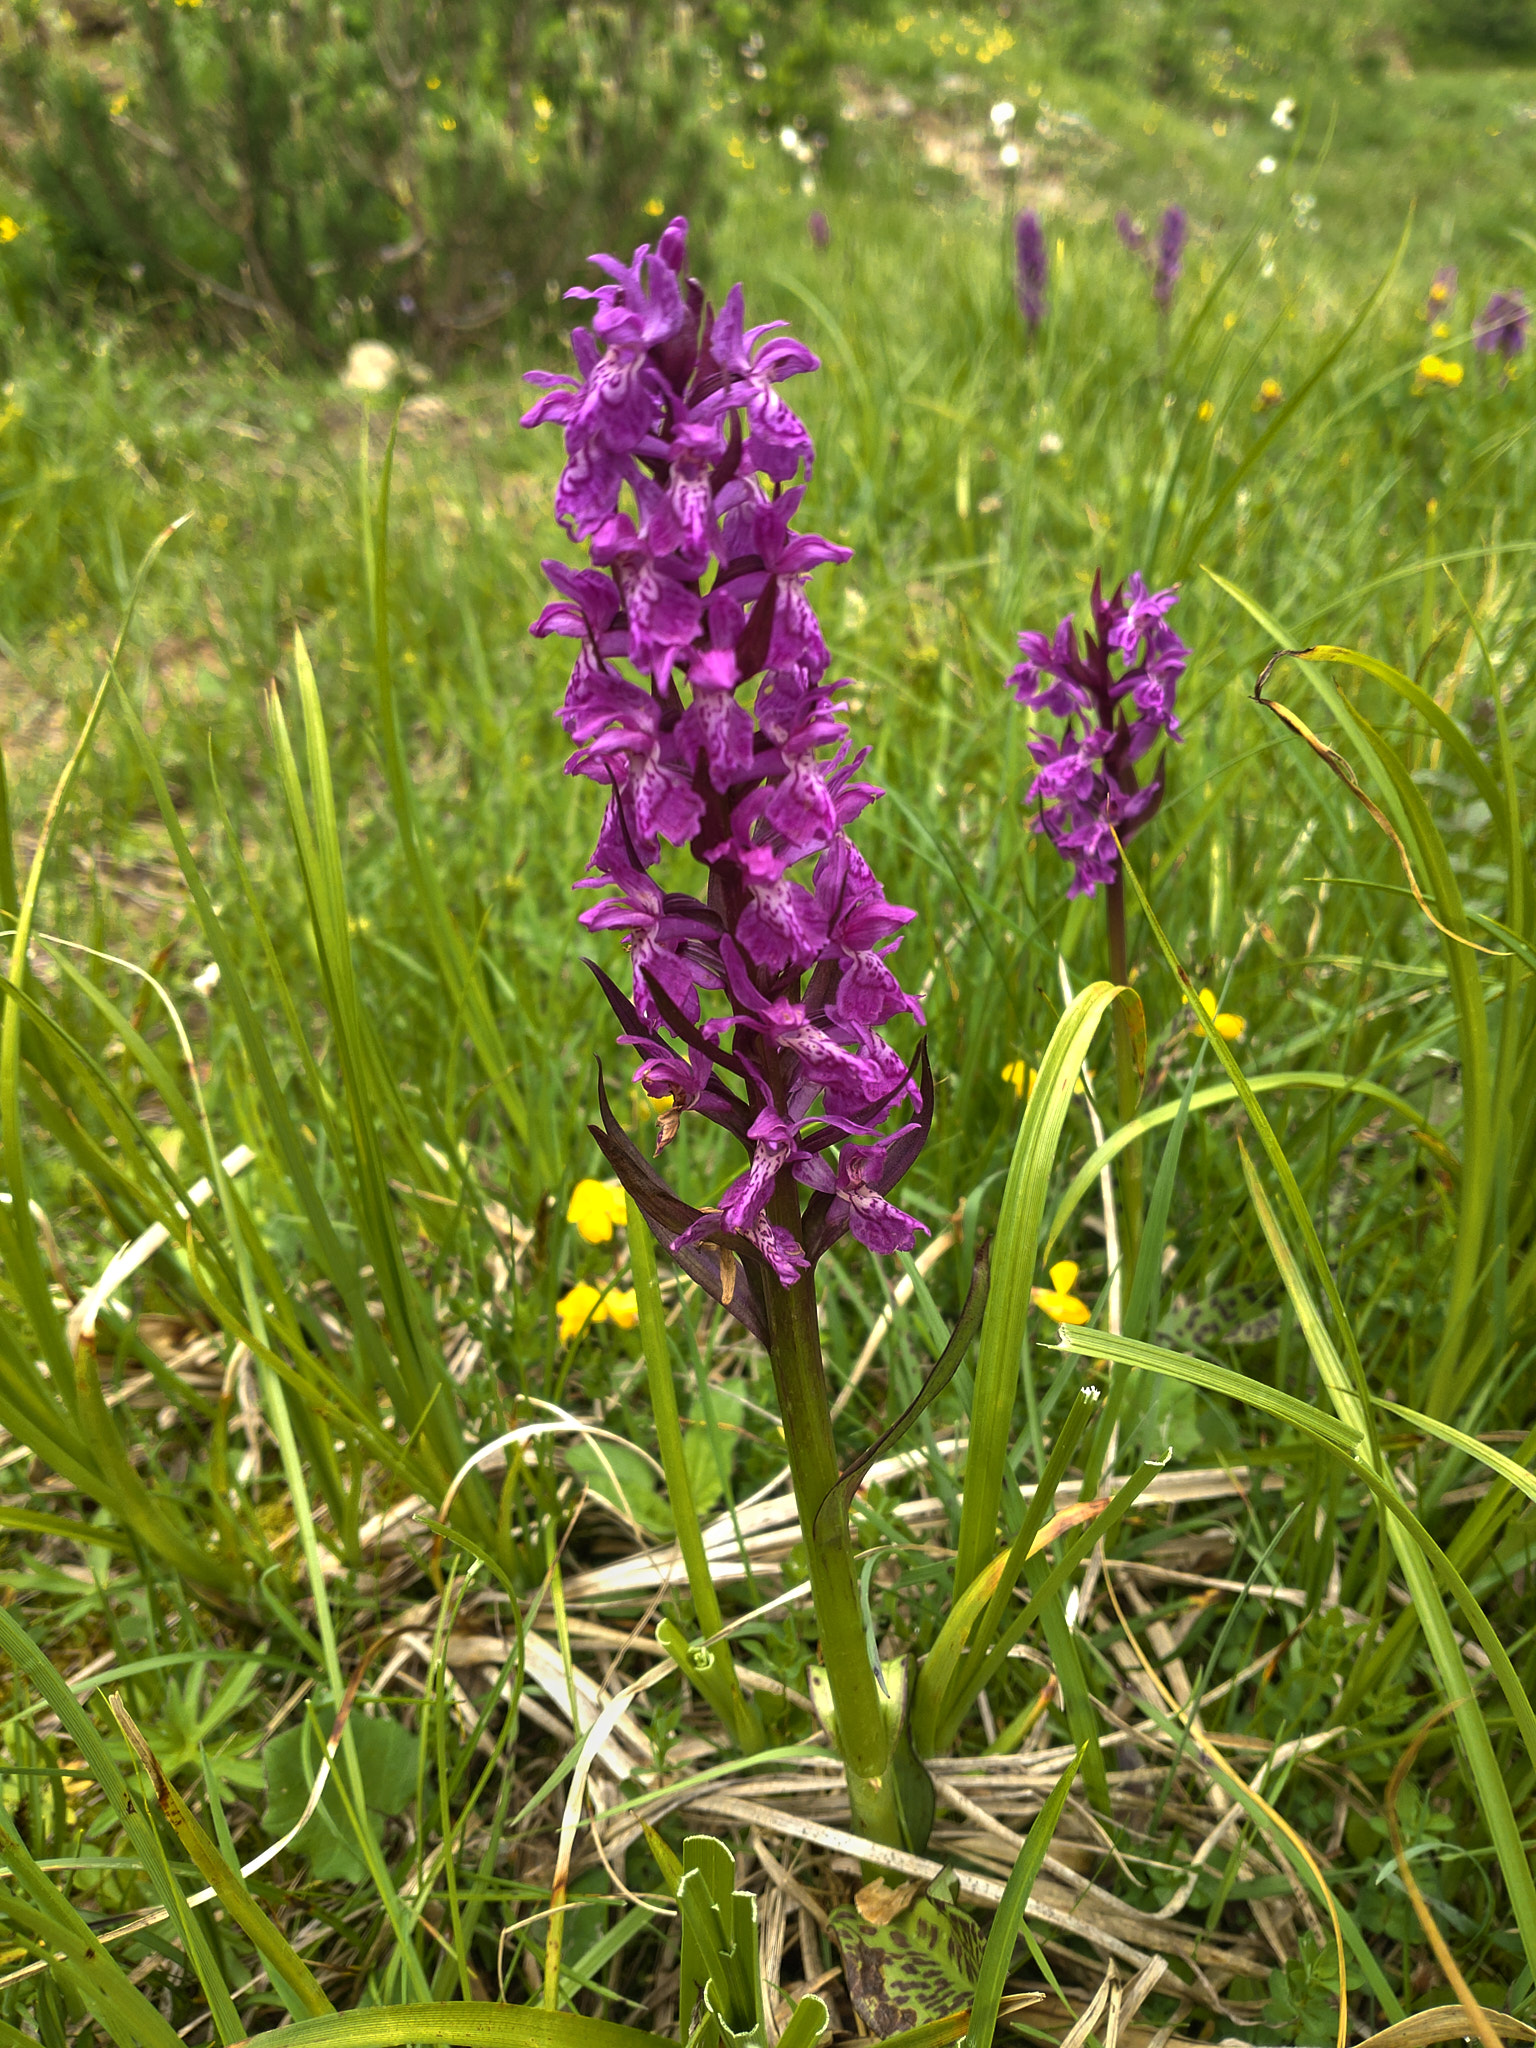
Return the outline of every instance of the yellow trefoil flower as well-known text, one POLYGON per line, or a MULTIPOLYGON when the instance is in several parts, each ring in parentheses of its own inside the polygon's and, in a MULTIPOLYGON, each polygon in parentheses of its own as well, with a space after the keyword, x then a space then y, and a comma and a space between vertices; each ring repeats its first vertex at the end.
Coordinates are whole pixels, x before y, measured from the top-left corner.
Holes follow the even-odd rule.
POLYGON ((1049 1269, 1050 1288, 1031 1288, 1031 1301, 1058 1324, 1084 1325, 1091 1320, 1091 1310, 1073 1291, 1080 1272, 1078 1265, 1069 1259, 1055 1262, 1049 1269))
POLYGON ((1268 376, 1261 384, 1258 397, 1255 403, 1255 410, 1265 410, 1280 404, 1284 396, 1283 388, 1278 379, 1268 376))
POLYGON ((570 1199, 566 1220, 575 1225, 580 1235, 590 1244, 606 1243, 612 1239, 615 1228, 625 1226, 628 1222, 626 1199, 617 1180, 602 1181, 583 1179, 576 1184, 570 1199))
POLYGON ((1208 988, 1200 991, 1199 1006, 1219 1034, 1229 1042, 1236 1042, 1244 1036, 1246 1028, 1246 1020, 1240 1015, 1218 1011, 1216 995, 1208 988))
POLYGON ((17 238, 22 231, 21 225, 9 215, 0 214, 0 243, 9 243, 17 238))
POLYGON ((608 1321, 625 1330, 635 1328, 638 1320, 637 1296, 633 1289, 604 1291, 584 1280, 575 1284, 556 1304, 561 1344, 567 1344, 586 1327, 608 1321))
POLYGON ((603 1300, 598 1319, 606 1318, 625 1330, 636 1328, 638 1320, 638 1306, 635 1289, 622 1290, 610 1290, 603 1300))
POLYGON ((1214 403, 1208 398, 1201 401, 1197 410, 1197 418, 1202 423, 1208 422, 1214 415, 1214 403))
POLYGON ((440 118, 438 125, 443 132, 452 132, 456 129, 458 124, 455 118, 448 114, 440 118))
POLYGON ((562 1345, 568 1344, 591 1320, 603 1320, 602 1314, 593 1314, 599 1310, 602 1299, 599 1289, 587 1282, 579 1282, 557 1302, 556 1308, 559 1321, 559 1334, 562 1345))
POLYGON ((1421 360, 1418 366, 1416 381, 1419 387, 1436 384, 1455 389, 1464 379, 1464 366, 1458 362, 1444 359, 1434 354, 1427 354, 1421 360))
POLYGON ((1431 329, 1431 335, 1434 340, 1441 341, 1449 339, 1451 331, 1449 325, 1443 322, 1436 322, 1431 329))
MULTIPOLYGON (((1038 1070, 1018 1058, 1001 1069, 1000 1078, 1013 1087, 1017 1098, 1026 1100, 1032 1097, 1039 1077, 1038 1070)), ((1081 1097, 1084 1093, 1083 1081, 1079 1078, 1074 1081, 1073 1096, 1081 1097)))
POLYGON ((643 211, 649 216, 655 218, 660 217, 665 211, 664 201, 660 198, 654 196, 646 201, 643 211))

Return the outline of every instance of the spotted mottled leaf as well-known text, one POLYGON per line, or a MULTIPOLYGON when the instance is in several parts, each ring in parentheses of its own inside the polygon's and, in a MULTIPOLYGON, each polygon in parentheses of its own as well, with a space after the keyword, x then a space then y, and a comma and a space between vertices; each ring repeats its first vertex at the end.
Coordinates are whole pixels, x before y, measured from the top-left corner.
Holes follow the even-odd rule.
POLYGON ((1161 1318, 1156 1335, 1170 1346, 1196 1351, 1219 1344, 1254 1344, 1272 1340, 1279 1333, 1281 1314, 1278 1308, 1256 1313, 1263 1298, 1257 1288, 1242 1286, 1221 1290, 1198 1302, 1178 1296, 1161 1318))
POLYGON ((935 2021, 970 2005, 985 1941, 970 1914, 924 1895, 903 1906, 885 1925, 873 1925, 854 1903, 839 1907, 829 1916, 829 1929, 840 1950, 851 2002, 871 2035, 882 2038, 935 2021))

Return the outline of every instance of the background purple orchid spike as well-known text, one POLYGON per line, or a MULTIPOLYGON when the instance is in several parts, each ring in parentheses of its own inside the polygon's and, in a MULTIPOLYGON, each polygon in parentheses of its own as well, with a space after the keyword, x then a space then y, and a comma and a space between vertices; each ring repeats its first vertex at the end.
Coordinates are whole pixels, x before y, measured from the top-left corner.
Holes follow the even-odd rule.
POLYGON ((1046 309, 1045 291, 1048 273, 1048 261, 1046 241, 1040 218, 1033 209, 1019 212, 1015 224, 1016 272, 1016 296, 1021 313, 1032 334, 1038 328, 1046 309))
POLYGON ((1028 742, 1038 772, 1026 798, 1037 809, 1031 829, 1045 834, 1075 869, 1069 894, 1093 896, 1099 886, 1115 883, 1120 869, 1115 834, 1122 842, 1154 815, 1163 794, 1163 762, 1146 785, 1139 784, 1135 767, 1162 734, 1177 742, 1182 737, 1174 710, 1176 687, 1187 665, 1190 652, 1166 621, 1178 589, 1149 592, 1140 574, 1134 574, 1106 601, 1096 576, 1091 599, 1093 630, 1083 634, 1081 649, 1072 617, 1063 618, 1053 638, 1034 630, 1018 636, 1023 660, 1010 674, 1008 684, 1021 704, 1066 721, 1062 736, 1042 735, 1028 742))
POLYGON ((1523 296, 1516 292, 1494 291, 1476 321, 1474 329, 1475 346, 1480 352, 1511 357, 1522 352, 1525 346, 1531 314, 1523 296))
POLYGON ((849 550, 792 527, 815 456, 810 436, 777 387, 818 360, 775 323, 747 329, 739 285, 716 311, 684 271, 687 223, 679 219, 629 263, 594 256, 609 282, 567 295, 597 302, 591 327, 572 334, 576 374, 528 373, 544 393, 522 422, 561 424, 567 455, 554 506, 570 535, 588 542, 592 568, 544 564, 557 594, 530 630, 579 642, 561 716, 573 747, 566 772, 595 781, 608 797, 585 888, 604 892, 580 916, 588 930, 619 932, 631 956, 632 998, 596 970, 649 1093, 668 1098, 658 1151, 693 1112, 739 1139, 748 1163, 708 1212, 684 1204, 637 1151, 606 1107, 596 1139, 642 1212, 695 1278, 761 1337, 764 1286, 793 1284, 846 1230, 874 1251, 910 1249, 921 1226, 888 1198, 923 1146, 933 1107, 926 1057, 904 1060, 884 1034, 899 1016, 923 1017, 887 963, 913 913, 891 903, 845 829, 882 791, 858 777, 868 750, 854 750, 827 672, 829 655, 805 586, 815 566, 849 559, 849 550), (687 848, 700 867, 698 894, 667 889, 654 873, 665 845, 687 848))
POLYGON ((1184 251, 1188 234, 1188 218, 1184 208, 1171 204, 1162 215, 1157 242, 1153 281, 1154 298, 1160 310, 1166 314, 1170 306, 1175 286, 1182 273, 1184 251))

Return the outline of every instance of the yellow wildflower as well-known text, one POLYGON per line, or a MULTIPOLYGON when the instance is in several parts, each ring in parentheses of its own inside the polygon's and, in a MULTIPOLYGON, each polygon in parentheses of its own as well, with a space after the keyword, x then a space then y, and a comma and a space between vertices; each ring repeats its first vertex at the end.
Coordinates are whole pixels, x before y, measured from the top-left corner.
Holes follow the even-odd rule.
POLYGON ((0 214, 0 244, 7 244, 15 240, 22 231, 21 224, 8 215, 0 214))
POLYGON ((1444 359, 1434 354, 1427 354, 1421 360, 1417 368, 1416 389, 1422 389, 1430 385, 1438 385, 1454 389, 1462 382, 1464 375, 1464 366, 1458 362, 1444 359))
POLYGON ((109 110, 112 116, 120 116, 126 109, 129 103, 129 94, 125 91, 120 91, 109 101, 109 110))
MULTIPOLYGON (((1026 1100, 1032 1097, 1039 1077, 1038 1070, 1018 1058, 1001 1069, 1000 1077, 1013 1087, 1017 1098, 1026 1100)), ((1079 1078, 1074 1081, 1073 1096, 1082 1097, 1084 1093, 1083 1081, 1079 1078)))
POLYGON ((439 127, 444 132, 453 132, 457 126, 456 119, 450 115, 445 115, 439 119, 439 127))
POLYGON ((1200 422, 1208 422, 1214 415, 1214 404, 1209 398, 1202 400, 1197 410, 1197 417, 1200 422))
POLYGON ((665 212, 664 201, 659 197, 653 197, 645 201, 644 211, 649 217, 658 218, 665 212))
POLYGON ((439 77, 435 75, 430 75, 424 80, 427 91, 435 91, 439 89, 441 82, 439 77))
POLYGON ((532 100, 532 107, 537 121, 542 124, 547 124, 552 118, 554 110, 552 103, 541 93, 536 93, 532 100))
POLYGON ((1431 337, 1438 341, 1449 339, 1451 331, 1449 325, 1443 322, 1436 322, 1431 329, 1431 337))
POLYGON ((1245 1035, 1246 1021, 1242 1016, 1218 1011, 1216 995, 1208 988, 1200 991, 1199 1006, 1219 1034, 1230 1043, 1238 1041, 1245 1035))
POLYGON ((1448 301, 1450 294, 1450 285, 1444 280, 1437 277, 1429 288, 1428 297, 1431 304, 1437 306, 1443 305, 1448 301))
POLYGON ((591 1321, 602 1321, 605 1316, 600 1291, 588 1282, 579 1282, 556 1303, 561 1344, 567 1344, 591 1321))
POLYGON ((602 1181, 583 1179, 576 1184, 570 1199, 566 1220, 575 1225, 579 1233, 589 1244, 609 1243, 616 1227, 627 1225, 627 1207, 623 1190, 616 1180, 602 1181))
POLYGON ((1267 410, 1281 403, 1284 396, 1283 387, 1275 377, 1268 377, 1262 381, 1254 409, 1258 411, 1267 410))
POLYGON ((603 1300, 602 1315, 623 1330, 634 1329, 638 1321, 638 1308, 636 1292, 632 1289, 624 1290, 611 1290, 603 1300))
POLYGON ((1049 1270, 1050 1288, 1031 1288, 1031 1301, 1057 1324, 1083 1325, 1091 1320, 1091 1310, 1073 1291, 1080 1272, 1078 1265, 1069 1259, 1053 1263, 1049 1270))

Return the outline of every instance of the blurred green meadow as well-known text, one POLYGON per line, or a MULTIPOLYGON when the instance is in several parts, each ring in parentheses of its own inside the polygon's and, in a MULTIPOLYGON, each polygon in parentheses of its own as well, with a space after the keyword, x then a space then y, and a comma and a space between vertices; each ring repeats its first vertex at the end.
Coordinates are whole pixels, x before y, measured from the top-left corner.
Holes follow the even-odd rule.
MULTIPOLYGON (((1253 1815, 1192 1867, 1210 1823, 1156 1732, 1129 1627, 1241 1772, 1308 1845, 1347 1919, 1350 2040, 1457 1999, 1400 1871, 1502 2038, 1531 2039, 1536 1765, 1513 1694, 1536 1691, 1530 1462, 1536 1446, 1536 901, 1531 880, 1536 360, 1480 354, 1472 320, 1493 289, 1536 292, 1536 76, 1520 10, 1056 6, 874 12, 835 27, 827 148, 763 127, 741 94, 704 108, 724 180, 704 277, 808 341, 823 369, 785 390, 817 441, 805 518, 856 555, 811 586, 884 798, 857 829, 893 900, 917 909, 899 964, 926 1007, 939 1108, 904 1199, 949 1245, 916 1290, 854 1247, 827 1261, 824 1340, 850 1458, 909 1401, 997 1211, 1023 1098, 1069 992, 1108 972, 1101 922, 1025 812, 1030 724, 1004 687, 1019 630, 1083 612, 1095 572, 1182 586, 1175 623, 1192 648, 1164 805, 1129 860, 1192 983, 1218 996, 1336 1280, 1369 1395, 1465 1433, 1452 1443, 1379 1406, 1385 1471, 1503 1647, 1448 1605, 1488 1746, 1473 1757, 1366 1485, 1253 1405, 1170 1380, 1126 1408, 1123 1448, 1235 1481, 1137 1507, 1076 1619, 1081 1659, 1125 1777, 1157 1760, 1156 1796, 1072 1836, 1076 1866, 1150 1917, 1164 1907, 1258 1958, 1210 2000, 1152 1991, 1123 2039, 1324 2043, 1336 2032, 1337 1959, 1326 1917, 1253 1815), (1318 642, 1402 674, 1281 661, 1268 689, 1341 754, 1391 822, 1445 934, 1419 909, 1392 838, 1306 743, 1253 699, 1269 656, 1318 642), (1185 271, 1166 321, 1113 223, 1179 203, 1192 219, 1185 271), (1010 216, 1027 204, 1046 222, 1049 313, 1031 340, 1014 305, 1010 216), (1514 1836, 1489 1821, 1488 1772, 1505 1785, 1514 1836), (1451 264, 1458 289, 1432 319, 1430 279, 1451 264)), ((0 680, 6 770, 0 905, 32 923, 1 1040, 0 1606, 73 1686, 121 1771, 131 1763, 104 1702, 116 1690, 223 1848, 246 1862, 296 1823, 336 1706, 358 1684, 358 1774, 251 1885, 340 2007, 505 1995, 666 2029, 675 1960, 645 1840, 578 1860, 560 1960, 546 1927, 576 1681, 637 1678, 669 1592, 593 1577, 668 1537, 637 1341, 621 1315, 562 1343, 558 1303, 577 1281, 627 1286, 625 1236, 589 1244, 566 1216, 573 1185, 604 1170, 590 1137, 599 1060, 634 1131, 646 1117, 587 971, 572 893, 598 826, 595 792, 563 775, 561 644, 529 640, 545 555, 574 556, 550 515, 559 442, 519 430, 524 368, 562 366, 562 306, 526 307, 486 344, 370 399, 320 363, 97 281, 89 303, 49 299, 48 223, 21 185, 1 187, 0 680), (164 1235, 96 1299, 107 1261, 157 1223, 164 1235), (75 1370, 86 1302, 95 1301, 94 1377, 75 1370)), ((1319 1351, 1244 1178, 1262 1151, 1146 922, 1133 913, 1131 951, 1149 1029, 1144 1172, 1166 1168, 1162 1287, 1144 1334, 1321 1407, 1319 1351)), ((97 1931, 121 1928, 158 1898, 58 1703, 0 1663, 0 1797, 20 1838, 97 1931)), ((970 1383, 964 1370, 921 1427, 917 1465, 859 1503, 872 1633, 894 1653, 942 1611, 970 1383)), ((680 1301, 672 1332, 703 1512, 744 1512, 783 1465, 765 1360, 680 1301)), ((807 1743, 805 1609, 760 1611, 804 1566, 741 1538, 745 1570, 722 1589, 779 1746, 807 1743)), ((0 2017, 6 2041, 111 2037, 50 1973, 0 1890, 0 2017)), ((1109 1282, 1090 1102, 1069 1113, 1052 1250, 1102 1311, 1109 1282)), ((234 2038, 169 1932, 146 1926, 114 1951, 186 2039, 234 2038)), ((1039 1656, 1011 1661, 965 1740, 975 1752, 1067 1739, 1039 1656)), ((1043 1322, 1023 1362, 1010 1474, 1033 1481, 1078 1378, 1043 1322)), ((661 1783, 715 1761, 710 1720, 674 1678, 632 1706, 661 1783)), ((286 2008, 236 1925, 187 1913, 247 2033, 286 2008)), ((1061 2040, 1104 1975, 1097 1949, 1058 1932, 1050 1999, 1015 2025, 1061 2040)), ((706 1200, 731 1170, 723 1143, 684 1131, 676 1178, 706 1200)), ((785 1985, 824 1972, 814 1914, 779 1936, 785 1985)))

